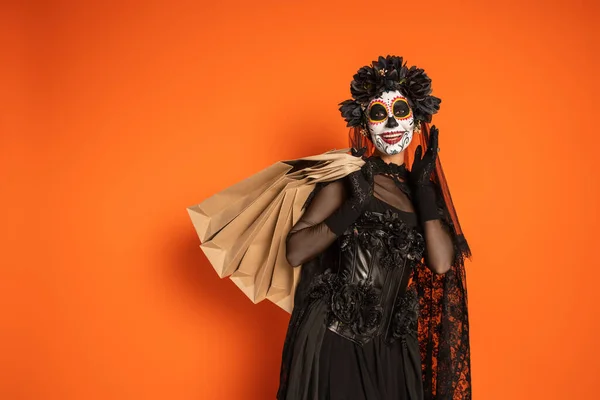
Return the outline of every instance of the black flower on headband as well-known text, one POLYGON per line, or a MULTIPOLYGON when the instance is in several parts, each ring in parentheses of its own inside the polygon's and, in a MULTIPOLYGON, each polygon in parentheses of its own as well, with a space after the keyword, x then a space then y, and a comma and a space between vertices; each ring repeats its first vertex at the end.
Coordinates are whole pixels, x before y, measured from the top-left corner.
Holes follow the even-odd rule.
POLYGON ((398 90, 402 92, 406 97, 413 111, 415 119, 419 121, 430 122, 432 115, 438 111, 441 100, 431 94, 431 80, 422 69, 413 66, 408 68, 401 57, 387 55, 387 57, 381 57, 367 66, 360 68, 354 76, 350 86, 352 98, 341 103, 339 109, 348 126, 352 127, 364 125, 365 121, 363 110, 373 98, 379 97, 384 92, 398 90))

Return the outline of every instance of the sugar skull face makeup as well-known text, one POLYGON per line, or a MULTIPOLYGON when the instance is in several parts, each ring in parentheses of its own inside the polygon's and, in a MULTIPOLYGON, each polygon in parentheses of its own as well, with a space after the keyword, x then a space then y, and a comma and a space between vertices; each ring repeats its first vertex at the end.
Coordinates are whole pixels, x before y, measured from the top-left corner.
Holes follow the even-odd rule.
POLYGON ((367 125, 373 143, 377 149, 383 153, 391 155, 400 153, 409 145, 412 139, 415 126, 414 116, 405 96, 398 90, 385 92, 379 97, 372 99, 365 111, 367 118, 367 125))

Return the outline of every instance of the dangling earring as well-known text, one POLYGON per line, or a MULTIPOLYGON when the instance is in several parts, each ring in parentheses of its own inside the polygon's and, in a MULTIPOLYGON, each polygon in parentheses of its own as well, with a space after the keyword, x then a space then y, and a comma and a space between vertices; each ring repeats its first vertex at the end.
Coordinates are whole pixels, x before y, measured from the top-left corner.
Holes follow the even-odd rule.
POLYGON ((367 132, 365 128, 360 128, 360 132, 362 136, 367 137, 368 137, 367 132))
POLYGON ((421 132, 421 122, 417 120, 415 123, 414 128, 415 129, 413 129, 415 133, 420 134, 421 132))

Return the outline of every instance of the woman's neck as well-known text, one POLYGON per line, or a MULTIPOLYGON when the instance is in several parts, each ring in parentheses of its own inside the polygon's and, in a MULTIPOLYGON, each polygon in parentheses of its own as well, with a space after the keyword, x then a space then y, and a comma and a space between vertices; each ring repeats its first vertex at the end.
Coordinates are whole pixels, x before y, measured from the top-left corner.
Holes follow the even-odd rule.
POLYGON ((404 162, 404 151, 401 152, 397 154, 391 155, 384 153, 380 152, 377 148, 375 151, 374 155, 380 157, 386 164, 393 163, 398 165, 402 165, 404 162))

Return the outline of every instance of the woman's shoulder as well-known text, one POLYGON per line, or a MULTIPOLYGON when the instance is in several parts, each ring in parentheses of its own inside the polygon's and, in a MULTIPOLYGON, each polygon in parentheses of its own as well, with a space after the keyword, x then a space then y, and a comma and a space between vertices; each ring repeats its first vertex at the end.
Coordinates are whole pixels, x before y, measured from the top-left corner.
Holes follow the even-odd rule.
POLYGON ((347 197, 347 191, 345 181, 346 177, 342 177, 330 181, 318 183, 310 194, 305 203, 304 208, 308 207, 309 205, 314 204, 314 207, 321 207, 324 205, 339 205, 347 197))

